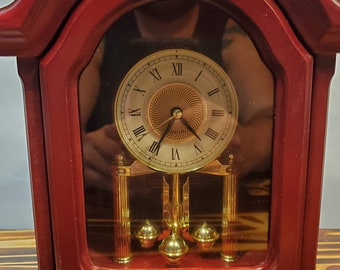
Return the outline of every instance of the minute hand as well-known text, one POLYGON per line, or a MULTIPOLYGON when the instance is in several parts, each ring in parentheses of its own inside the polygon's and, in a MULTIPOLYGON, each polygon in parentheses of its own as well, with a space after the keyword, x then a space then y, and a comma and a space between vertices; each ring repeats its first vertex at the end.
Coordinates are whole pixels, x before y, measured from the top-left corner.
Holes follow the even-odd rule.
POLYGON ((201 139, 197 133, 196 132, 191 126, 185 119, 186 118, 181 117, 180 120, 189 131, 196 137, 201 141, 201 139))

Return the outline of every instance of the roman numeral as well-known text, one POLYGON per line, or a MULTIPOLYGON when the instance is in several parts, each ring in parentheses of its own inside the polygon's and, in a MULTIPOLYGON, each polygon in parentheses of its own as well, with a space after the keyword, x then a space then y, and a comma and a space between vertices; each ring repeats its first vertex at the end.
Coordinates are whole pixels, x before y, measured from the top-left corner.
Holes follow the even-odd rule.
POLYGON ((194 148, 196 155, 198 155, 202 153, 202 150, 195 144, 194 143, 194 148))
POLYGON ((154 83, 162 79, 162 78, 157 68, 152 69, 154 70, 149 71, 149 72, 152 76, 154 79, 154 83))
POLYGON ((141 89, 137 86, 134 86, 133 90, 138 92, 142 94, 144 97, 146 92, 146 91, 141 89))
POLYGON ((211 96, 219 92, 220 91, 219 88, 216 88, 214 89, 209 92, 208 93, 209 96, 211 96))
POLYGON ((160 147, 158 142, 154 141, 153 142, 151 146, 150 145, 149 152, 150 152, 154 154, 158 155, 159 149, 160 147))
POLYGON ((212 139, 212 140, 216 140, 216 139, 218 136, 218 132, 217 132, 214 130, 210 128, 208 128, 208 129, 205 133, 205 135, 212 139))
POLYGON ((172 160, 180 160, 179 152, 177 148, 172 148, 172 160))
POLYGON ((226 111, 222 110, 212 110, 212 116, 224 116, 224 112, 226 111))
POLYGON ((141 108, 133 109, 130 108, 129 111, 129 116, 141 116, 141 108))
POLYGON ((201 75, 203 71, 201 70, 198 74, 194 80, 195 81, 197 81, 201 75))
POLYGON ((136 137, 137 139, 138 137, 138 141, 142 140, 143 139, 146 134, 147 136, 147 134, 143 132, 146 132, 146 130, 144 126, 142 124, 141 126, 133 130, 133 132, 136 137))
POLYGON ((172 77, 173 76, 182 76, 183 66, 183 64, 181 63, 172 63, 173 69, 172 77))

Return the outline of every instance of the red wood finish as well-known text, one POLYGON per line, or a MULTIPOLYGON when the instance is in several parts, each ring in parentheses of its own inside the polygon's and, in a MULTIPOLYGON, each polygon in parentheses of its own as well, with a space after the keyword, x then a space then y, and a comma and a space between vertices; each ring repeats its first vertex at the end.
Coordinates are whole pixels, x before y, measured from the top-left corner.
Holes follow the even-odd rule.
POLYGON ((306 190, 306 205, 305 212, 304 235, 302 251, 302 269, 314 269, 316 262, 316 255, 317 238, 312 236, 318 235, 319 229, 319 223, 321 200, 323 169, 323 161, 325 145, 325 135, 327 114, 328 102, 328 93, 329 83, 334 71, 335 65, 335 55, 319 55, 315 57, 313 81, 312 104, 310 130, 309 161, 308 164, 308 180, 306 190))
MULTIPOLYGON (((81 151, 77 97, 77 80, 81 71, 89 60, 96 46, 108 27, 123 14, 137 5, 148 1, 119 0, 81 1, 68 17, 67 13, 77 1, 56 0, 48 1, 19 0, 9 7, 0 10, 0 55, 19 55, 19 71, 24 83, 28 124, 32 182, 40 269, 97 269, 90 262, 86 243, 81 151), (54 36, 58 38, 38 65, 38 58, 24 58, 42 55, 54 36), (66 22, 58 37, 56 32, 62 21, 66 22), (38 79, 40 69, 40 86, 38 79)), ((275 2, 270 0, 217 0, 250 34, 264 59, 276 77, 276 106, 274 156, 274 170, 272 192, 273 198, 270 225, 270 242, 266 261, 260 266, 264 269, 313 269, 315 265, 324 145, 324 138, 329 80, 334 69, 334 52, 340 51, 340 12, 335 1, 311 1, 277 0, 285 14, 275 2), (300 42, 287 20, 286 16, 290 18, 309 50, 322 54, 313 58, 300 42)))
MULTIPOLYGON (((260 45, 265 39, 268 43, 267 47, 259 47, 260 52, 267 54, 262 55, 276 76, 276 103, 274 141, 274 158, 272 188, 272 199, 270 241, 270 258, 268 264, 269 269, 275 265, 279 269, 301 269, 301 257, 303 236, 305 202, 307 178, 306 172, 307 168, 310 109, 313 65, 311 56, 302 48, 283 16, 274 3, 270 5, 271 12, 265 9, 265 3, 249 3, 249 1, 232 1, 252 19, 263 32, 266 38, 261 40, 261 36, 253 36, 254 40, 260 45), (267 59, 270 55, 276 59, 267 59), (272 55, 267 52, 269 47, 272 55), (279 64, 274 62, 279 60, 279 64), (283 32, 279 33, 280 28, 283 32)), ((246 21, 245 17, 238 22, 246 21)))
POLYGON ((285 13, 290 20, 297 29, 301 37, 312 51, 316 53, 335 53, 340 51, 340 2, 337 0, 322 0, 318 1, 302 0, 297 1, 295 0, 277 0, 277 1, 285 11, 285 13))
POLYGON ((54 0, 50 1, 40 0, 17 0, 10 5, 1 9, 0 10, 0 55, 11 55, 28 57, 40 55, 51 41, 56 33, 58 29, 72 7, 78 0, 54 0))
POLYGON ((28 144, 30 151, 29 155, 30 159, 30 170, 33 201, 33 206, 35 224, 36 242, 37 246, 38 262, 40 269, 54 269, 53 247, 52 243, 51 226, 49 199, 49 194, 47 178, 46 158, 45 154, 43 117, 41 107, 41 103, 39 79, 38 59, 34 58, 29 59, 18 59, 19 74, 24 84, 24 97, 26 105, 26 116, 28 144))

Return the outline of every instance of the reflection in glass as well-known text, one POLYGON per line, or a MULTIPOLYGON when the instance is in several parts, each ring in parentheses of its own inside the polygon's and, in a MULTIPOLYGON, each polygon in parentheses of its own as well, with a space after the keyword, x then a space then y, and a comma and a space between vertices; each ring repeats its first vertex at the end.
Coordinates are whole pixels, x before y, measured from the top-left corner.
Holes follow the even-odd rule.
MULTIPOLYGON (((79 79, 79 99, 82 136, 88 243, 93 262, 98 265, 117 267, 121 263, 133 268, 143 261, 155 267, 164 267, 168 264, 177 264, 181 267, 201 266, 254 265, 261 263, 266 256, 270 199, 271 165, 274 92, 274 82, 271 73, 261 60, 250 38, 242 28, 225 13, 206 2, 173 0, 155 2, 141 7, 123 16, 109 28, 79 79), (200 86, 209 85, 207 76, 201 84, 194 82, 200 75, 199 70, 194 72, 194 65, 168 60, 174 74, 166 73, 158 62, 146 61, 145 72, 132 69, 142 59, 151 59, 149 55, 167 49, 183 49, 200 53, 216 62, 228 75, 236 92, 238 103, 238 118, 235 132, 227 148, 221 150, 218 159, 197 170, 167 173, 163 167, 161 171, 145 161, 140 162, 138 155, 131 154, 126 148, 129 132, 136 137, 135 144, 147 140, 149 136, 155 136, 156 140, 140 152, 153 152, 155 158, 168 144, 170 151, 169 159, 180 159, 182 146, 186 140, 192 144, 198 156, 210 150, 198 146, 204 135, 215 141, 221 135, 211 126, 225 111, 213 107, 217 103, 212 101, 212 95, 224 93, 223 87, 208 88, 206 97, 200 86), (205 121, 209 113, 201 109, 205 116, 196 127, 192 121, 197 118, 195 113, 188 114, 180 105, 185 98, 173 93, 175 105, 169 110, 169 121, 165 117, 150 121, 148 110, 155 107, 153 101, 162 91, 168 93, 174 83, 180 85, 203 103, 202 108, 212 108, 212 121, 205 121), (135 100, 124 107, 126 120, 137 124, 121 138, 115 122, 114 107, 117 92, 125 75, 134 72, 130 83, 125 85, 127 93, 135 92, 140 98, 135 100), (178 131, 180 139, 175 139, 174 130, 178 131), (134 107, 135 101, 145 105, 134 107), (189 77, 188 65, 194 77, 189 77), (149 74, 152 84, 145 79, 149 74), (184 129, 189 134, 183 136, 184 129), (161 148, 156 147, 162 141, 161 148)), ((173 99, 167 97, 159 111, 162 116, 162 108, 173 99)))

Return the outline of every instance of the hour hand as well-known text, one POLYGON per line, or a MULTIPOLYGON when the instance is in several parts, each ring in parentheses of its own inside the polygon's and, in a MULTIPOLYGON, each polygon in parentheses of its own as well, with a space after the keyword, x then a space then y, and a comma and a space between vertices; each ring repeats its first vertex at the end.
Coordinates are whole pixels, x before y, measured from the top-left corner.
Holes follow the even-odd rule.
POLYGON ((196 132, 191 126, 185 119, 186 118, 181 117, 180 120, 189 131, 196 137, 200 140, 201 140, 201 139, 197 133, 196 132))
POLYGON ((173 119, 171 119, 167 126, 162 134, 158 143, 158 148, 159 148, 161 143, 166 136, 170 131, 174 123, 175 119, 174 117, 173 119))

